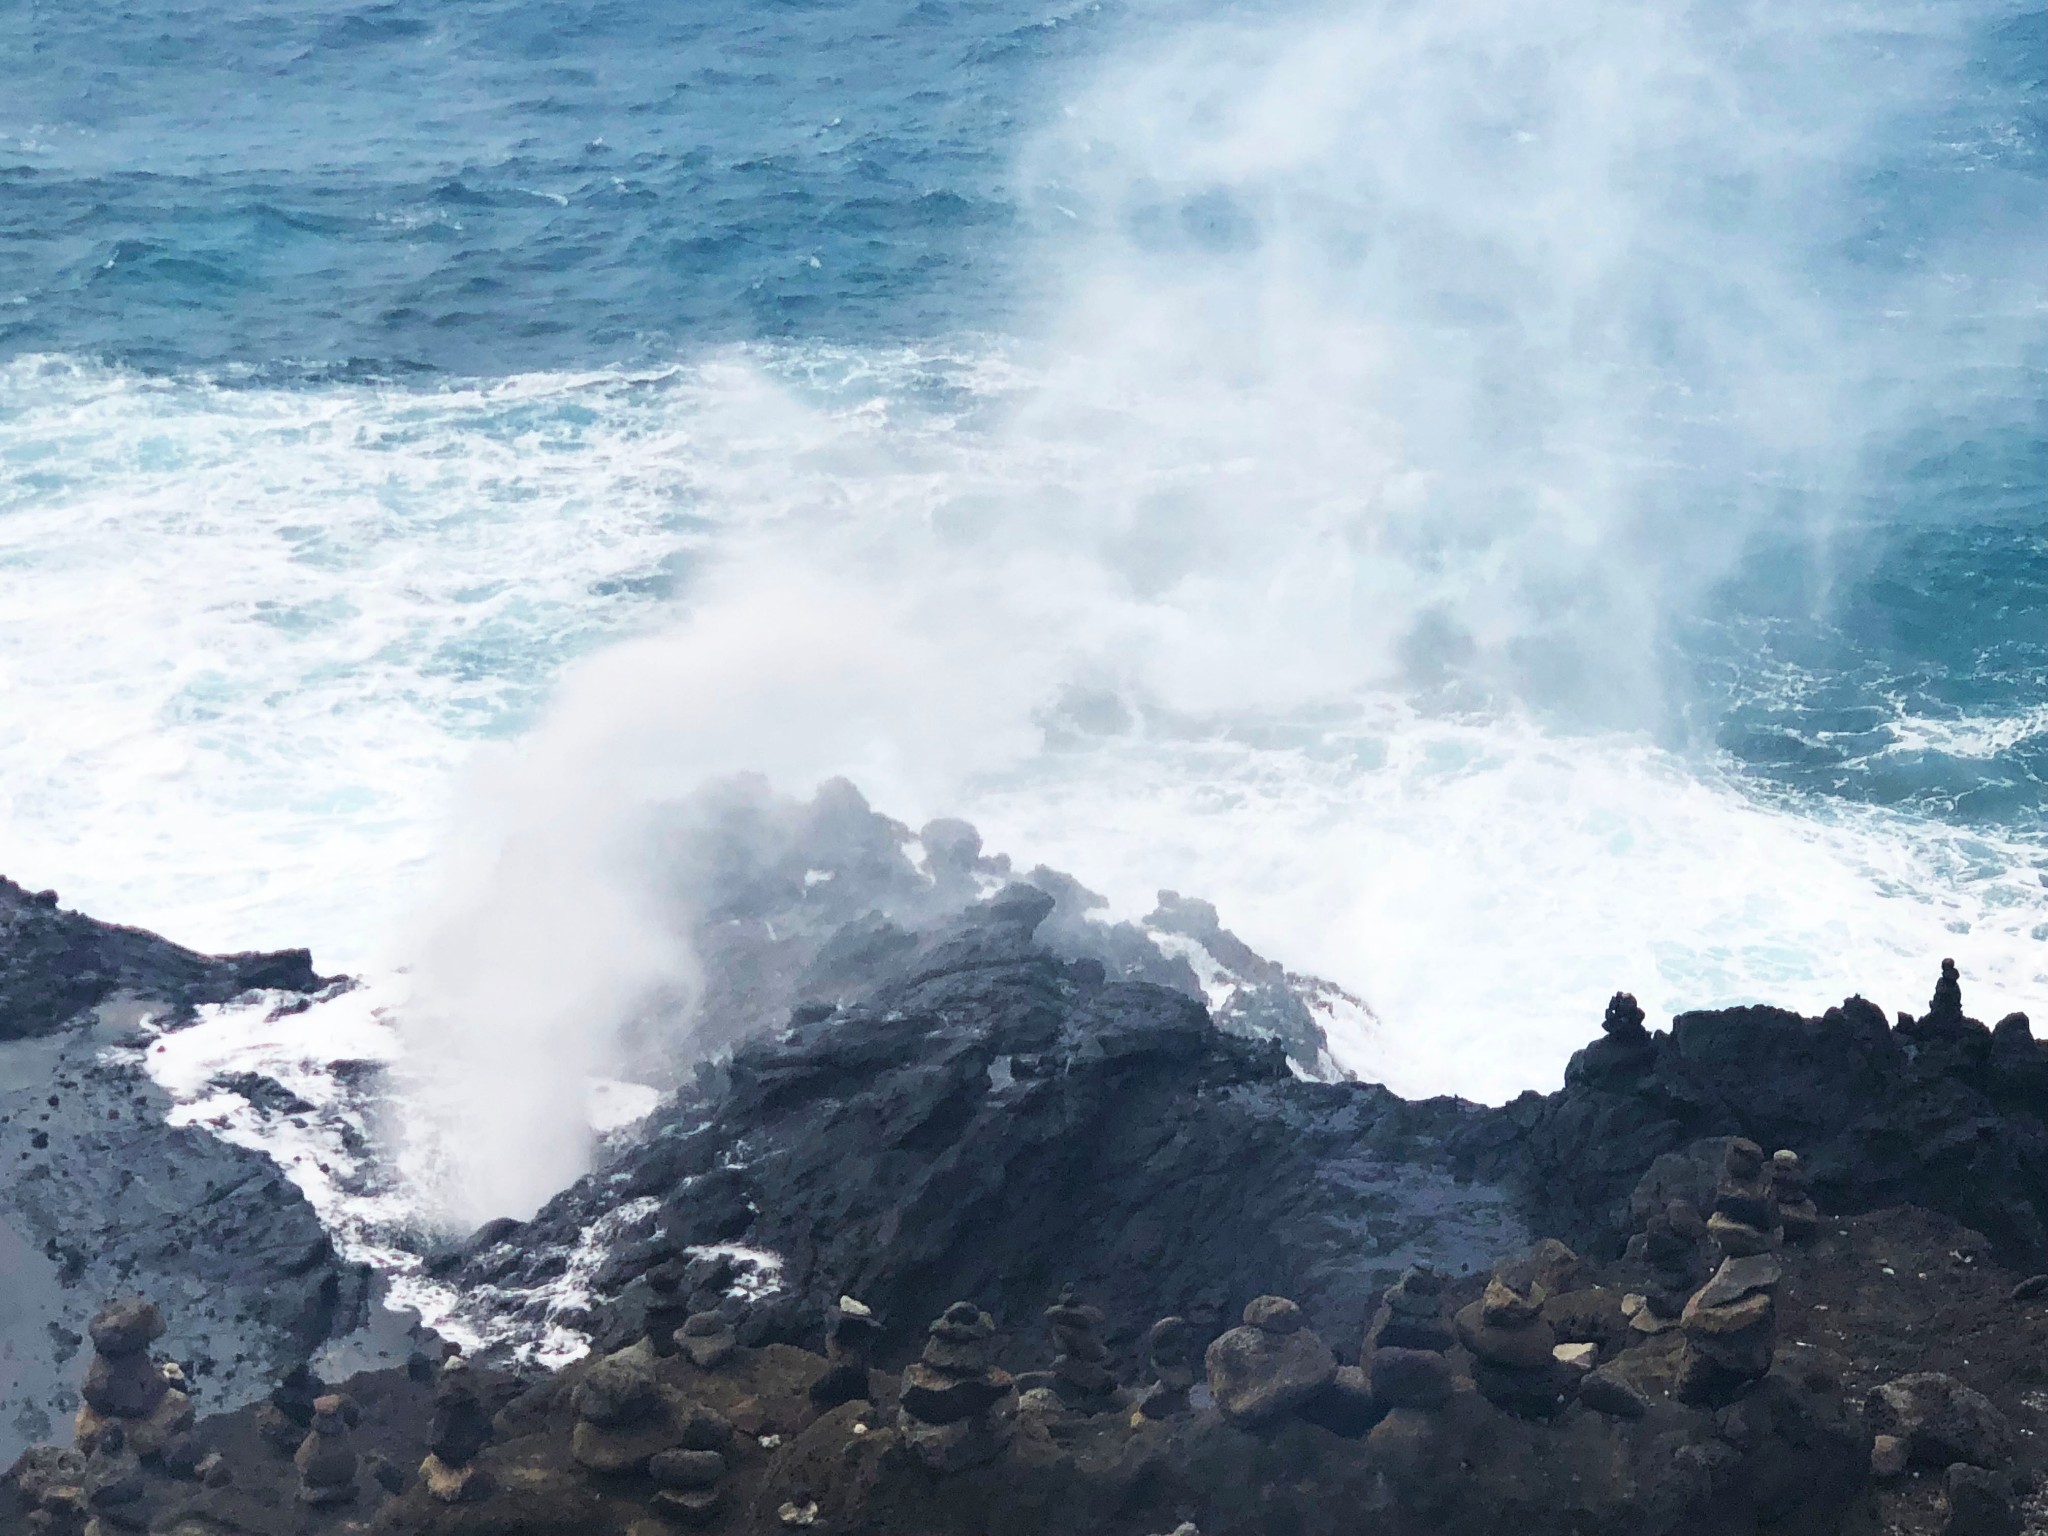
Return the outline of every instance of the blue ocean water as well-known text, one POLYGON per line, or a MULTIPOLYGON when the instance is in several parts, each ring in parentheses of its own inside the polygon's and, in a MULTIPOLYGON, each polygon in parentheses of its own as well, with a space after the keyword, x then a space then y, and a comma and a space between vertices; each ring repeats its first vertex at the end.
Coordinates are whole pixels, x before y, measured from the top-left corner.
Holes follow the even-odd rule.
POLYGON ((987 297, 1007 285, 999 238, 1015 216, 1005 185, 1006 144, 1046 65, 1085 45, 1100 8, 1084 4, 786 4, 731 8, 390 3, 363 6, 260 3, 235 7, 12 5, 0 22, 8 85, 0 350, 104 356, 149 369, 234 368, 259 377, 435 372, 474 375, 662 360, 712 338, 922 336, 989 319, 987 297))
POLYGON ((565 670, 622 642, 678 632, 700 741, 661 755, 808 776, 844 766, 901 815, 957 810, 1134 905, 1157 883, 1207 890, 1268 951, 1358 987, 1392 1032, 1370 1068, 1406 1085, 1498 1093, 1553 1074, 1608 990, 1631 984, 1656 1007, 1770 996, 1815 1007, 1861 986, 1908 1007, 1952 948, 2000 1007, 2048 1003, 2048 141, 2048 11, 2002 2, 1731 11, 1683 4, 1428 8, 1002 0, 766 0, 753 6, 285 1, 11 4, 0 28, 0 868, 219 947, 309 941, 353 965, 378 958, 464 823, 475 753, 587 731, 606 706, 560 699, 565 670), (837 612, 816 567, 882 603, 843 622, 906 636, 890 689, 818 691, 763 633, 737 630, 711 660, 700 615, 837 612), (709 668, 742 686, 758 664, 758 713, 695 691, 709 668), (948 732, 1021 745, 952 759, 948 732))

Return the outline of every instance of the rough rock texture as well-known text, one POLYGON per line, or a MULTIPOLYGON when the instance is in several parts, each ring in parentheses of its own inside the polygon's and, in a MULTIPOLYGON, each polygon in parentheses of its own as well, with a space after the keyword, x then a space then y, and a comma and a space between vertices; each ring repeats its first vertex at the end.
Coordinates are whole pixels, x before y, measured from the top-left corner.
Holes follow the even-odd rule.
MULTIPOLYGON (((1820 1211, 1860 1211, 1912 1200, 1969 1222, 2012 1260, 2047 1255, 2048 1055, 2020 1030, 1993 1034, 1965 1018, 1895 1030, 1859 999, 1814 1020, 1763 1007, 1688 1014, 1653 1034, 1623 997, 1610 1007, 1604 1037, 1574 1061, 1563 1090, 1490 1110, 1448 1099, 1408 1103, 1371 1084, 1299 1081, 1279 1044, 1220 1034, 1185 991, 1113 976, 1098 959, 1063 959, 1045 933, 1064 922, 1056 896, 1022 883, 919 930, 855 920, 821 944, 805 1000, 781 1027, 743 1042, 662 1110, 617 1161, 550 1204, 508 1249, 452 1271, 454 1280, 517 1289, 565 1263, 587 1227, 629 1197, 662 1201, 662 1214, 634 1224, 600 1282, 608 1303, 588 1323, 610 1348, 633 1338, 651 1300, 646 1273, 687 1247, 741 1241, 781 1256, 787 1313, 752 1317, 742 1338, 818 1341, 818 1319, 842 1292, 863 1296, 888 1323, 882 1352, 907 1353, 913 1321, 968 1296, 1021 1338, 1065 1281, 1101 1305, 1112 1355, 1135 1367, 1142 1330, 1163 1310, 1188 1318, 1206 1343, 1257 1293, 1293 1295, 1325 1338, 1358 1339, 1382 1287, 1413 1262, 1463 1274, 1548 1233, 1592 1258, 1613 1258, 1645 1218, 1630 1202, 1655 1164, 1662 1208, 1686 1189, 1706 1209, 1731 1136, 1798 1150, 1820 1211), (1060 1232, 1056 1256, 1038 1239, 1060 1232)), ((1050 1358, 1037 1344, 1019 1364, 1050 1358)))
POLYGON ((1006 856, 985 854, 979 832, 963 820, 937 819, 917 831, 874 812, 851 783, 830 780, 807 803, 776 796, 757 780, 741 778, 711 787, 672 808, 661 833, 668 865, 690 893, 689 945, 701 962, 703 993, 684 1030, 656 1017, 629 1043, 638 1070, 654 1079, 710 1051, 779 1028, 795 1009, 835 1003, 870 988, 879 973, 918 947, 919 937, 1004 883, 1022 879, 1053 898, 1039 939, 1057 959, 1092 961, 1114 980, 1151 982, 1213 1007, 1218 1028, 1250 1038, 1276 1041, 1306 1075, 1340 1079, 1317 1013, 1336 1007, 1370 1020, 1367 1005, 1325 981, 1291 974, 1226 930, 1212 905, 1162 890, 1156 910, 1140 923, 1099 921, 1106 900, 1063 873, 1040 867, 1019 875, 1006 856))
POLYGON ((1710 1137, 1743 1136, 1767 1148, 1797 1149, 1807 1186, 1823 1212, 1862 1211, 1908 1202, 1943 1211, 1983 1233, 2015 1265, 2048 1253, 2048 1052, 2021 1027, 1994 1031, 1960 1014, 1891 1026, 1875 1004, 1855 997, 1815 1019, 1764 1006, 1684 1014, 1619 1057, 1603 1050, 1613 1036, 1574 1056, 1560 1094, 1526 1094, 1455 1141, 1473 1171, 1509 1180, 1526 1194, 1533 1223, 1591 1253, 1613 1254, 1637 1224, 1628 1197, 1652 1160, 1710 1137))
POLYGON ((254 988, 309 992, 326 983, 314 973, 309 952, 301 949, 210 958, 142 930, 103 923, 60 907, 55 891, 31 892, 0 876, 0 1042, 53 1033, 119 993, 141 994, 176 1008, 223 1001, 254 988))
POLYGON ((1038 1316, 1068 1281, 1103 1309, 1110 1349, 1134 1359, 1141 1331, 1164 1312, 1188 1318, 1206 1342, 1253 1297, 1273 1290, 1297 1298, 1328 1337, 1358 1338, 1381 1288, 1412 1263, 1460 1273, 1530 1240, 1505 1191, 1454 1168, 1446 1139, 1487 1112, 1449 1100, 1411 1106, 1379 1087, 1299 1081, 1279 1044, 1219 1034, 1195 1001, 1165 986, 1108 980, 1100 963, 1056 959, 1034 937, 1054 900, 1022 884, 999 893, 870 968, 870 985, 832 1012, 807 1011, 774 1036, 745 1043, 695 1092, 663 1112, 622 1162, 552 1201, 523 1232, 524 1251, 537 1272, 622 1199, 651 1196, 666 1202, 660 1224, 611 1268, 618 1343, 632 1336, 647 1299, 644 1274, 683 1247, 739 1240, 780 1254, 790 1299, 785 1337, 816 1341, 817 1321, 841 1293, 859 1296, 885 1320, 885 1338, 903 1351, 918 1320, 970 1297, 1049 1360, 1038 1316))
POLYGON ((273 1162, 193 1128, 166 1128, 167 1099, 145 1076, 138 1023, 145 1013, 175 1012, 256 986, 316 984, 304 952, 209 959, 137 931, 104 925, 41 900, 0 879, 0 1277, 0 1461, 57 1432, 78 1405, 89 1319, 110 1297, 135 1291, 176 1301, 172 1330, 157 1350, 182 1364, 202 1405, 246 1402, 329 1337, 353 1327, 365 1308, 370 1277, 340 1262, 309 1205, 273 1162))
POLYGON ((1990 1469, 2002 1468, 2011 1458, 2014 1438, 2011 1426, 1989 1398, 1944 1372, 1916 1372, 1882 1385, 1870 1392, 1864 1416, 1874 1435, 1889 1435, 1903 1442, 1909 1463, 1938 1468, 1961 1462, 1990 1469))
MULTIPOLYGON (((647 1514, 732 1536, 763 1536, 803 1527, 861 1536, 917 1531, 922 1536, 1132 1536, 1194 1527, 1208 1536, 1352 1536, 1365 1528, 1385 1536, 1580 1536, 1592 1532, 1632 1536, 1873 1536, 1864 1494, 1867 1444, 1838 1392, 1794 1374, 1775 1372, 1746 1400, 1716 1414, 1684 1409, 1660 1397, 1635 1421, 1580 1411, 1540 1426, 1497 1412, 1464 1383, 1437 1412, 1397 1410, 1349 1435, 1285 1413, 1247 1428, 1206 1407, 1157 1422, 1139 1414, 1019 1414, 1013 1431, 974 1454, 936 1463, 904 1435, 886 1377, 877 1379, 877 1398, 817 1411, 809 1392, 828 1362, 803 1351, 775 1345, 740 1349, 726 1370, 698 1373, 683 1356, 648 1357, 657 1392, 678 1403, 682 1445, 632 1467, 580 1470, 568 1452, 592 1400, 619 1394, 581 1389, 606 1363, 588 1361, 528 1385, 492 1378, 499 1435, 476 1464, 485 1474, 476 1497, 445 1503, 426 1479, 358 1477, 355 1506, 293 1505, 299 1476, 291 1461, 266 1443, 247 1410, 203 1423, 197 1436, 227 1473, 218 1487, 144 1466, 126 1472, 161 1531, 307 1536, 361 1529, 396 1536, 656 1536, 647 1514), (716 1500, 679 1498, 712 1485, 716 1500), (733 1427, 704 1435, 696 1424, 733 1427)), ((363 1406, 364 1465, 406 1466, 423 1441, 431 1384, 388 1371, 346 1384, 363 1406)), ((40 1462, 19 1467, 0 1499, 38 1497, 79 1470, 40 1462)))

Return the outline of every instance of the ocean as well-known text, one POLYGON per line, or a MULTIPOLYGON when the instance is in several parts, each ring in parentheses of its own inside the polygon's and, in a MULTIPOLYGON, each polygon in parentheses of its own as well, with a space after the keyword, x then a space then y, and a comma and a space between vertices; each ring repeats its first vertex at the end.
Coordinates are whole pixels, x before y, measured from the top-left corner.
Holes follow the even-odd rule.
MULTIPOLYGON (((452 923, 538 940, 489 961, 512 978, 617 961, 576 919, 631 922, 644 811, 711 775, 754 770, 798 794, 842 773, 894 817, 966 816, 1019 864, 1063 867, 1134 915, 1163 887, 1208 897, 1258 950, 1367 998, 1382 1030, 1348 1067, 1400 1089, 1492 1099, 1553 1085, 1617 988, 1660 1015, 1750 1000, 1818 1010, 1853 992, 1917 1013, 1949 954, 1980 1017, 2048 1002, 2048 11, 2007 0, 1697 3, 769 0, 746 6, 307 0, 0 5, 0 871, 210 951, 309 944, 321 965, 381 975, 426 962, 452 923)), ((606 1028, 601 976, 561 990, 560 1031, 606 1028)))

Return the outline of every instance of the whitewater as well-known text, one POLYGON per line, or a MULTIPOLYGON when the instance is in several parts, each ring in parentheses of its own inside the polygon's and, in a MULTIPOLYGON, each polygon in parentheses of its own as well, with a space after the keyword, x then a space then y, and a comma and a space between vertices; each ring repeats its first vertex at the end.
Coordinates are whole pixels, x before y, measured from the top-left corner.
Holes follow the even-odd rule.
MULTIPOLYGON (((1165 887, 1206 896, 1256 949, 1366 997, 1385 1026, 1344 1066, 1402 1091, 1493 1099, 1553 1085, 1617 988, 1658 1015, 1759 999, 1815 1011, 1853 992, 1917 1012, 1947 954, 1983 1018, 2048 1002, 2048 680, 2048 290, 2036 269, 2048 152, 2038 13, 1985 0, 1955 7, 1514 6, 892 7, 860 1, 687 23, 596 11, 580 28, 533 5, 252 7, 239 37, 179 13, 158 55, 107 60, 89 21, 10 19, 24 89, 0 109, 0 182, 12 190, 0 313, 0 870, 83 909, 217 951, 309 944, 321 966, 416 984, 447 1068, 506 1048, 604 1075, 600 1039, 645 991, 689 974, 645 913, 647 815, 712 776, 756 770, 793 794, 844 774, 892 817, 968 816, 994 849, 1070 871, 1134 917, 1165 887)), ((99 18, 118 37, 159 23, 141 4, 99 18)))

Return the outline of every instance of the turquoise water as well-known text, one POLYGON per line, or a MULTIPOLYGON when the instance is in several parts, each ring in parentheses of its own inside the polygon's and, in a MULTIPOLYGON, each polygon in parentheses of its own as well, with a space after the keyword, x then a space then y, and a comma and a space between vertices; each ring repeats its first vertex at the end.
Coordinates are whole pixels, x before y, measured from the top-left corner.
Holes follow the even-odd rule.
POLYGON ((1263 950, 1354 985, 1388 1021, 1376 1073, 1495 1094, 1551 1076, 1617 985, 1668 1008, 1765 995, 1814 1007, 1857 988, 1917 1007, 1941 953, 1958 953, 1986 1011, 2048 1001, 2048 654, 2048 13, 2022 5, 1526 6, 775 3, 720 8, 383 3, 5 5, 0 22, 0 869, 216 947, 308 942, 351 966, 402 958, 453 854, 735 767, 804 782, 848 770, 895 814, 967 813, 1027 863, 1047 857, 1136 907, 1160 884, 1207 891, 1263 950))

